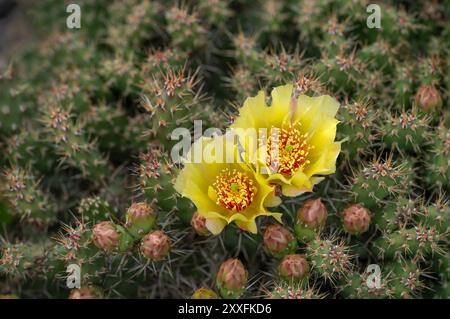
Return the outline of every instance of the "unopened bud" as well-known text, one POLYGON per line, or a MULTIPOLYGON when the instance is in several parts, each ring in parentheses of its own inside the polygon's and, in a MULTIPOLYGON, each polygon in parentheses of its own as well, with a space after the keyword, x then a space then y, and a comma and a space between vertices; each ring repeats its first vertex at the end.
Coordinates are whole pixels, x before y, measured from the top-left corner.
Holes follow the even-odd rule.
POLYGON ((195 212, 192 217, 191 220, 191 224, 194 229, 198 235, 202 236, 206 236, 212 233, 206 228, 206 221, 205 217, 201 216, 198 212, 195 212))
POLYGON ((438 90, 432 85, 424 85, 420 86, 416 94, 415 99, 416 104, 420 107, 425 111, 428 111, 440 108, 442 104, 442 99, 440 94, 438 90))
POLYGON ((95 245, 99 248, 106 251, 113 251, 117 249, 119 245, 120 236, 113 222, 105 221, 95 225, 92 230, 92 239, 95 245))
POLYGON ((328 216, 326 207, 319 198, 315 199, 310 199, 305 202, 302 207, 298 210, 297 215, 298 221, 306 226, 311 228, 316 229, 324 225, 328 216))
POLYGON ((246 270, 240 260, 236 259, 228 259, 221 265, 217 274, 216 281, 217 286, 223 298, 229 298, 236 299, 240 297, 243 293, 248 279, 248 274, 246 270))
POLYGON ((141 202, 139 203, 134 203, 128 208, 127 213, 127 219, 126 226, 129 232, 135 237, 139 237, 147 233, 151 230, 155 223, 156 215, 152 206, 145 202, 141 202))
POLYGON ((153 261, 159 261, 164 259, 168 254, 170 250, 171 246, 171 241, 169 237, 162 231, 158 230, 150 233, 143 237, 140 247, 141 253, 148 258, 153 261))
POLYGON ((266 251, 273 255, 273 256, 280 257, 295 250, 297 246, 297 241, 291 233, 287 229, 282 226, 278 224, 272 224, 266 228, 264 235, 264 244, 266 251))
POLYGON ((342 212, 343 226, 346 232, 356 235, 366 232, 369 228, 371 221, 371 216, 369 211, 365 207, 360 204, 356 204, 349 207, 342 212))
POLYGON ((303 255, 297 254, 292 254, 285 256, 279 265, 278 268, 279 275, 284 279, 289 280, 299 280, 305 277, 309 270, 309 265, 307 261, 303 255))

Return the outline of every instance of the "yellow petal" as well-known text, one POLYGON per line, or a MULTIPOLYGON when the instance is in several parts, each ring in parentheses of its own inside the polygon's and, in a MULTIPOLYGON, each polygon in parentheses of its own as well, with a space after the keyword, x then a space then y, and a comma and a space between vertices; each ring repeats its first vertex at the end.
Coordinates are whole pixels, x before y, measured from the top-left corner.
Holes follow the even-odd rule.
POLYGON ((236 221, 236 224, 242 229, 250 232, 256 234, 257 232, 256 218, 260 216, 271 216, 276 219, 279 223, 282 223, 282 215, 281 213, 277 213, 265 211, 250 219, 246 221, 236 221))
POLYGON ((218 201, 217 200, 217 193, 212 186, 209 186, 208 189, 208 197, 214 202, 218 201))
POLYGON ((314 147, 310 150, 309 159, 313 159, 317 157, 323 153, 324 149, 328 148, 334 143, 336 136, 337 125, 339 121, 331 117, 325 116, 321 118, 321 122, 317 125, 312 133, 310 133, 310 137, 308 141, 309 146, 310 145, 314 147))
POLYGON ((310 131, 314 129, 317 125, 321 123, 323 115, 324 116, 333 118, 337 112, 339 107, 339 103, 333 98, 327 95, 316 97, 310 97, 303 94, 298 97, 296 113, 294 115, 294 121, 302 123, 302 129, 305 133, 310 131))
POLYGON ((336 160, 340 152, 341 148, 341 142, 335 142, 326 149, 322 150, 323 153, 314 161, 305 168, 304 171, 305 174, 310 177, 314 175, 324 175, 333 174, 336 169, 336 160))
POLYGON ((290 197, 294 197, 298 196, 307 192, 311 192, 313 190, 305 187, 299 188, 299 187, 286 184, 285 184, 283 185, 282 186, 282 194, 285 196, 290 197))
POLYGON ((279 206, 282 202, 280 197, 276 196, 274 192, 271 192, 267 197, 264 203, 265 206, 268 207, 274 207, 279 206))
MULTIPOLYGON (((272 98, 272 102, 270 108, 270 117, 269 119, 272 124, 277 127, 287 118, 290 118, 291 114, 291 99, 293 88, 293 84, 287 84, 289 85, 280 86, 273 89, 271 93, 272 98)), ((266 127, 269 128, 272 126, 268 124, 266 127)))
POLYGON ((220 218, 207 218, 205 224, 206 227, 212 234, 217 235, 221 233, 224 228, 227 224, 228 223, 224 220, 220 218))
POLYGON ((236 223, 238 226, 240 228, 251 233, 256 234, 257 232, 257 226, 255 221, 254 219, 252 220, 243 222, 241 221, 236 221, 236 223))
POLYGON ((251 128, 264 127, 263 124, 265 120, 254 114, 261 114, 266 112, 267 106, 265 100, 265 95, 263 91, 259 91, 257 96, 247 98, 242 108, 239 109, 239 116, 231 126, 231 128, 251 128))

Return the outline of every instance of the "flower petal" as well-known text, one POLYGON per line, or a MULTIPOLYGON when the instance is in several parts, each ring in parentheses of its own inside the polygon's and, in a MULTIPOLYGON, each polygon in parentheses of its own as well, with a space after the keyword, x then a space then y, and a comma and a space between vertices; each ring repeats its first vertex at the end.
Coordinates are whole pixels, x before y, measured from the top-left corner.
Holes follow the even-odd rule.
POLYGON ((218 218, 207 218, 205 224, 206 227, 212 234, 217 235, 221 233, 224 228, 227 224, 227 223, 224 219, 218 218))

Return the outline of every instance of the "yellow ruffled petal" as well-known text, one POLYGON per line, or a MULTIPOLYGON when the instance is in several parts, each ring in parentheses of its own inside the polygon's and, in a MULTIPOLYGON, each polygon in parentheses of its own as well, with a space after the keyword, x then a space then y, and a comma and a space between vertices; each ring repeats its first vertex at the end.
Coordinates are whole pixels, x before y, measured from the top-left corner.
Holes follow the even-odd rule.
POLYGON ((300 122, 302 125, 302 129, 304 133, 309 132, 313 130, 317 125, 321 123, 324 116, 333 118, 336 114, 339 107, 339 103, 335 99, 331 97, 326 95, 317 97, 310 97, 303 94, 298 97, 297 108, 293 118, 294 122, 300 122))
POLYGON ((334 118, 328 117, 322 117, 321 123, 317 125, 313 132, 312 132, 307 142, 315 147, 310 150, 310 157, 313 158, 320 156, 323 153, 324 149, 328 148, 334 143, 336 135, 337 125, 340 122, 334 118))
POLYGON ((205 224, 206 228, 214 235, 217 235, 221 233, 224 228, 227 224, 227 223, 224 219, 220 218, 207 218, 205 224))
POLYGON ((302 194, 306 192, 311 192, 314 185, 311 182, 311 181, 307 175, 306 175, 302 172, 297 172, 288 180, 282 186, 282 194, 285 196, 294 197, 302 194))
POLYGON ((281 213, 277 213, 265 211, 265 212, 261 213, 246 221, 241 221, 243 220, 236 221, 236 224, 242 229, 250 232, 256 234, 257 232, 256 218, 260 216, 271 216, 278 222, 282 224, 282 215, 281 213))
POLYGON ((247 98, 243 106, 239 111, 239 116, 231 126, 231 128, 251 128, 264 127, 265 120, 260 117, 254 115, 259 114, 266 112, 267 106, 265 100, 265 95, 263 91, 259 91, 257 96, 247 98))
MULTIPOLYGON (((279 125, 287 118, 291 117, 291 99, 293 88, 293 84, 287 84, 289 85, 280 86, 273 89, 271 93, 272 100, 270 108, 270 124, 279 123, 279 125)), ((270 128, 271 126, 267 125, 266 127, 270 128)))
POLYGON ((253 219, 254 220, 242 222, 244 221, 238 221, 236 222, 237 226, 243 230, 247 231, 251 233, 256 234, 257 232, 257 226, 255 220, 253 219))
MULTIPOLYGON (((335 142, 337 122, 335 117, 340 104, 333 98, 327 95, 315 97, 310 97, 303 94, 299 95, 295 107, 292 104, 292 96, 293 86, 289 84, 272 89, 271 95, 272 99, 271 106, 266 106, 261 91, 254 99, 248 99, 241 109, 233 127, 240 128, 252 127, 257 128, 265 127, 269 136, 271 127, 281 130, 283 134, 283 141, 280 147, 283 154, 283 166, 276 172, 271 171, 267 163, 271 161, 270 150, 264 145, 256 144, 257 138, 250 137, 243 132, 239 135, 244 141, 245 157, 254 164, 258 173, 264 175, 269 183, 281 185, 283 196, 296 196, 304 192, 312 191, 313 187, 323 178, 317 175, 325 175, 335 173, 336 159, 340 151, 340 143, 335 142), (300 156, 290 158, 289 152, 286 147, 295 148, 300 156), (297 144, 285 144, 295 140, 297 144), (302 144, 302 137, 307 144, 302 144), (291 138, 285 134, 293 134, 291 138), (299 161, 295 163, 290 160, 299 161)), ((270 194, 266 199, 266 205, 276 205, 280 201, 270 194)))
POLYGON ((336 161, 341 149, 341 142, 336 142, 331 145, 326 149, 323 150, 319 158, 309 165, 304 171, 306 175, 310 177, 314 175, 326 175, 333 174, 336 170, 336 161))
POLYGON ((280 197, 275 195, 275 192, 271 192, 267 197, 264 203, 265 206, 268 207, 275 207, 279 206, 282 202, 281 198, 280 197))
POLYGON ((241 158, 236 144, 231 144, 228 136, 218 136, 211 138, 202 138, 195 142, 188 155, 188 159, 194 159, 192 152, 203 152, 203 156, 199 162, 185 160, 183 168, 176 179, 175 188, 179 193, 193 201, 199 214, 206 219, 206 227, 214 234, 220 233, 226 224, 234 222, 246 226, 251 232, 257 228, 252 224, 257 216, 271 214, 266 209, 264 205, 266 199, 273 191, 274 187, 268 184, 267 180, 255 172, 250 164, 236 160, 241 158), (241 186, 240 192, 232 191, 232 184, 241 186), (231 155, 232 163, 224 162, 226 157, 231 155))

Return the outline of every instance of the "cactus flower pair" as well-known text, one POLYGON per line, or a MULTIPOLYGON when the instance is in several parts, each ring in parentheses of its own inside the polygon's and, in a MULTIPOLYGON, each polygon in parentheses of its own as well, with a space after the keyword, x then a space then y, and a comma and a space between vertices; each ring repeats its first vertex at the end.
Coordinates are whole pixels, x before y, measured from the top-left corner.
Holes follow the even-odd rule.
POLYGON ((291 84, 273 88, 271 96, 271 105, 267 106, 264 92, 260 91, 257 96, 246 100, 231 128, 238 138, 238 142, 226 136, 202 137, 193 144, 175 184, 176 190, 182 195, 191 199, 197 207, 198 214, 206 219, 206 226, 211 233, 219 234, 228 223, 235 222, 241 229, 254 233, 258 232, 255 219, 259 216, 272 216, 281 223, 281 214, 268 211, 267 208, 279 205, 281 201, 274 190, 278 184, 284 196, 296 196, 313 190, 314 185, 321 181, 326 175, 334 173, 336 160, 342 144, 335 141, 337 121, 335 115, 338 109, 338 102, 329 96, 309 97, 302 94, 298 96, 291 84), (191 161, 196 156, 195 152, 200 150, 203 155, 202 161, 191 161), (254 131, 267 132, 265 136, 255 136, 254 131))

